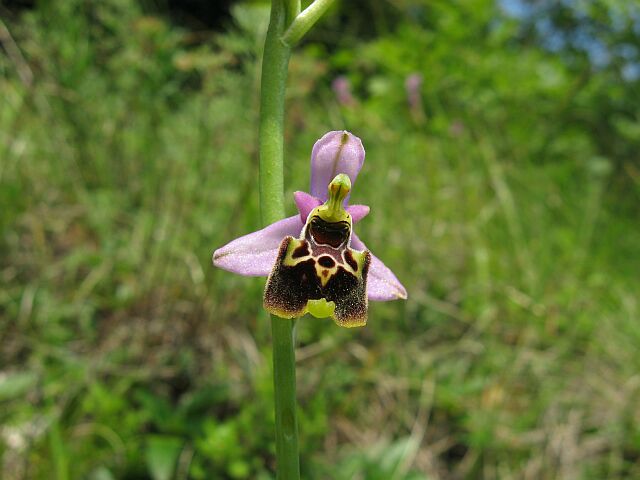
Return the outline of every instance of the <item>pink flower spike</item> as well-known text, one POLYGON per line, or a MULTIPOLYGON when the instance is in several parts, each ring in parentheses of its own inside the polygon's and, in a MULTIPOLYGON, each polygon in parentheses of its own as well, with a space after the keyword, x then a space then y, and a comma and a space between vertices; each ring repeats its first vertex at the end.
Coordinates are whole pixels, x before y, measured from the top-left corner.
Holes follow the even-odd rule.
POLYGON ((345 106, 349 105, 353 105, 355 101, 351 92, 351 86, 349 81, 347 77, 343 76, 338 76, 333 80, 332 84, 332 88, 337 97, 338 103, 345 106))
POLYGON ((405 82, 405 86, 407 94, 408 102, 411 108, 419 108, 421 105, 421 89, 423 81, 423 76, 417 73, 415 73, 408 76, 405 82))

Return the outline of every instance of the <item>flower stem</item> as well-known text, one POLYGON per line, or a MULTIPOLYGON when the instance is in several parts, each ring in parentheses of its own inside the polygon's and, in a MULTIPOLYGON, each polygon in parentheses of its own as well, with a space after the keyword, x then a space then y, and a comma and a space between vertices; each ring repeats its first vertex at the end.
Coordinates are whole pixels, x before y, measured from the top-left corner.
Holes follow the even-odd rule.
POLYGON ((284 102, 290 50, 280 39, 285 27, 285 12, 283 0, 273 0, 269 27, 266 35, 262 65, 259 144, 260 206, 262 221, 265 226, 283 218, 284 214, 283 181, 284 121, 284 102))
POLYGON ((294 321, 280 318, 272 315, 273 358, 274 368, 275 402, 276 437, 276 476, 278 480, 296 480, 300 479, 298 440, 296 405, 296 383, 294 337, 294 321))
POLYGON ((309 30, 313 26, 332 4, 334 0, 314 0, 306 9, 297 15, 282 37, 283 41, 289 46, 295 45, 309 30))
MULTIPOLYGON (((263 225, 268 225, 284 217, 283 179, 284 127, 284 103, 290 48, 281 41, 281 37, 287 25, 287 18, 296 12, 291 7, 292 0, 272 0, 270 22, 266 37, 262 65, 259 144, 260 158, 260 208, 263 225)), ((276 435, 276 468, 278 480, 296 480, 300 479, 297 433, 295 362, 293 321, 272 316, 273 355, 276 435)))

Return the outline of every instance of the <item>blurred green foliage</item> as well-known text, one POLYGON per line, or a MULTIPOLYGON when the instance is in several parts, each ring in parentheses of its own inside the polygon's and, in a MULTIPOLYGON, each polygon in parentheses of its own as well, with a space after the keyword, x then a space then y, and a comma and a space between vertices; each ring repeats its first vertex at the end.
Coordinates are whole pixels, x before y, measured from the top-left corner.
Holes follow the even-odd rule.
MULTIPOLYGON (((362 138, 368 158, 354 191, 353 202, 370 204, 373 212, 357 228, 362 239, 399 275, 409 292, 409 301, 370 305, 370 325, 360 330, 340 330, 330 322, 307 318, 298 323, 298 379, 303 478, 321 479, 514 478, 634 478, 640 476, 640 321, 640 235, 638 203, 640 195, 640 109, 638 81, 621 76, 619 65, 597 66, 571 49, 553 53, 526 30, 526 21, 509 16, 490 0, 462 2, 404 0, 371 3, 371 22, 363 22, 365 2, 340 3, 293 55, 289 82, 286 174, 287 195, 307 188, 312 143, 328 130, 346 128, 362 138), (339 74, 351 84, 352 102, 340 104, 330 85, 339 74), (407 75, 421 74, 420 101, 409 106, 405 90, 407 75)), ((265 4, 235 4, 232 20, 222 32, 203 32, 173 25, 168 17, 127 0, 43 2, 16 15, 0 9, 0 319, 0 476, 4 479, 272 479, 274 456, 269 326, 260 301, 264 280, 237 277, 209 266, 212 249, 258 227, 256 130, 260 52, 267 19, 265 4)), ((631 40, 625 36, 604 36, 612 47, 631 40)), ((638 13, 622 10, 623 19, 638 13)))

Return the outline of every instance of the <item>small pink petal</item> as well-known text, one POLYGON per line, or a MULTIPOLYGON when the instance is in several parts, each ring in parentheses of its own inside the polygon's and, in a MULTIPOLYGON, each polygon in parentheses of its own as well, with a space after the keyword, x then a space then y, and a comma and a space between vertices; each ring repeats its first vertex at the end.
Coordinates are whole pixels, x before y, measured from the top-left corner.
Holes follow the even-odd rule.
POLYGON ((352 205, 345 208, 351 216, 354 224, 358 222, 370 213, 370 207, 365 205, 352 205))
MULTIPOLYGON (((382 261, 372 254, 371 257, 371 262, 368 274, 367 283, 367 294, 370 301, 387 301, 407 298, 407 293, 404 287, 393 273, 382 261)), ((351 247, 356 250, 363 250, 367 249, 364 243, 354 234, 352 234, 351 241, 351 247)))
POLYGON ((212 260, 215 266, 231 272, 247 276, 268 276, 272 269, 275 262, 280 244, 285 236, 291 236, 298 237, 303 227, 299 214, 272 224, 261 230, 245 235, 234 240, 214 251, 212 260))
POLYGON ((297 207, 300 213, 300 218, 303 223, 306 223, 307 218, 310 212, 316 207, 322 204, 320 200, 305 192, 300 191, 296 191, 294 194, 294 199, 297 207))
MULTIPOLYGON (((310 194, 324 202, 328 199, 327 187, 337 174, 343 173, 348 175, 353 185, 364 162, 365 152, 361 140, 349 132, 345 131, 331 131, 326 134, 314 144, 311 157, 311 179, 310 194)), ((345 198, 345 206, 349 197, 345 198)))

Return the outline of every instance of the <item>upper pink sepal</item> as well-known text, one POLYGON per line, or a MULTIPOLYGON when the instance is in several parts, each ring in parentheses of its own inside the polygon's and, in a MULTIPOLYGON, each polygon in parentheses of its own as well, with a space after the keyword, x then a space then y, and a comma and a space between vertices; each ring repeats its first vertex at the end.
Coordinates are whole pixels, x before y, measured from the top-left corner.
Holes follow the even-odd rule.
MULTIPOLYGON (((327 200, 327 187, 337 174, 343 173, 348 175, 353 186, 363 165, 365 157, 365 151, 360 139, 348 131, 331 131, 326 134, 314 144, 311 156, 311 171, 310 194, 323 202, 327 200)), ((347 196, 344 203, 347 204, 349 197, 347 196)))

